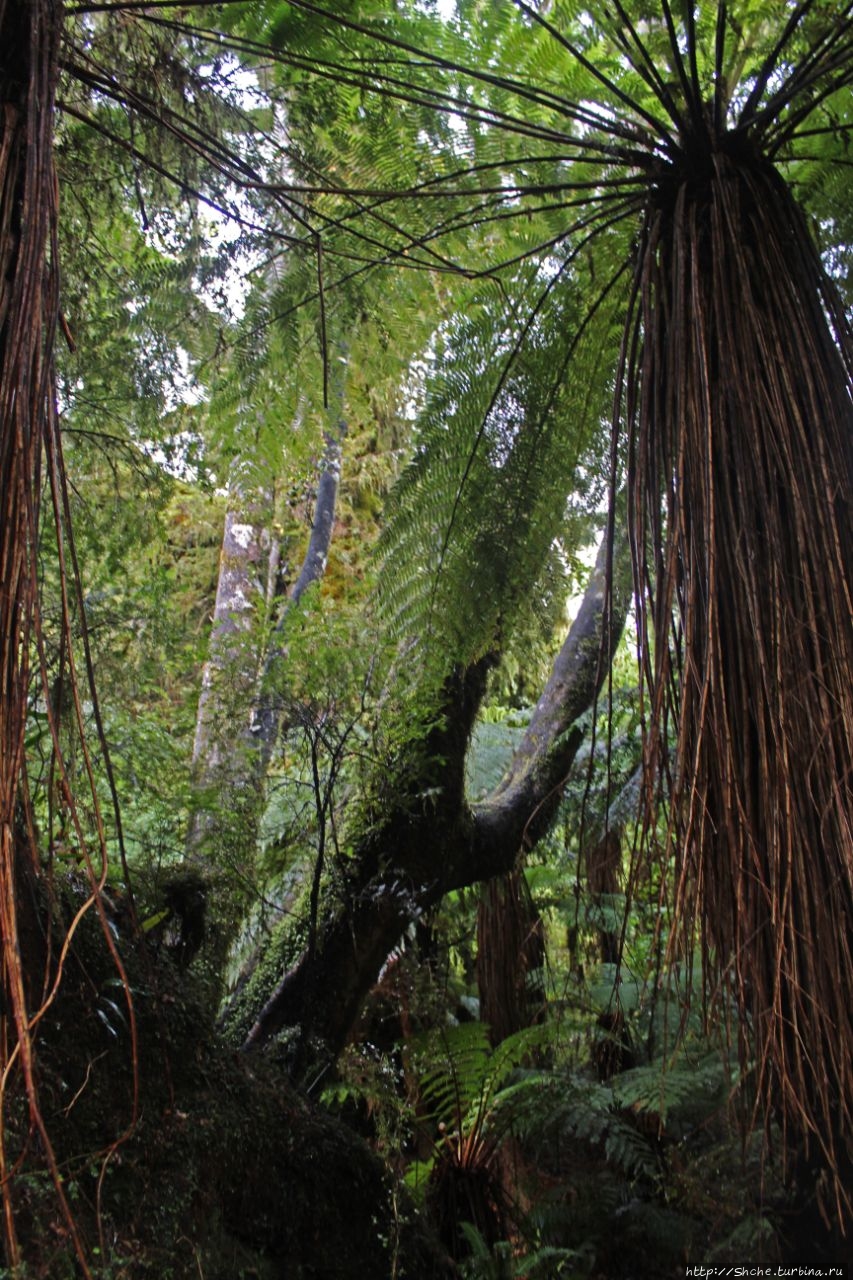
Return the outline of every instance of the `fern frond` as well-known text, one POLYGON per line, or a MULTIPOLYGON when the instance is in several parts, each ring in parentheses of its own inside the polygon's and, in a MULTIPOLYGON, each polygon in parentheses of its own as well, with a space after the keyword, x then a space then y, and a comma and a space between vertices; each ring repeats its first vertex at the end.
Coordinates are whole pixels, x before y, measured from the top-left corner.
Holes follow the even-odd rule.
POLYGON ((464 1119, 480 1095, 487 1077, 491 1051, 487 1027, 482 1022, 470 1022, 440 1029, 415 1042, 413 1061, 418 1074, 420 1096, 429 1116, 439 1123, 455 1126, 461 1130, 464 1119))
MULTIPOLYGON (((581 474, 604 477, 600 460, 608 454, 599 431, 610 372, 601 365, 601 344, 592 340, 592 329, 577 346, 578 326, 568 285, 573 273, 565 261, 549 274, 526 269, 513 284, 528 301, 511 316, 494 292, 474 294, 467 314, 441 332, 424 407, 416 425, 416 452, 388 502, 388 523, 381 542, 380 603, 401 635, 429 635, 445 662, 468 664, 484 653, 502 650, 525 608, 548 588, 549 556, 556 539, 565 532, 570 495, 578 489, 581 474), (566 383, 561 377, 570 352, 589 376, 566 383)), ((599 341, 612 316, 602 315, 597 331, 599 341)))
POLYGON ((558 1136, 583 1142, 602 1151, 612 1166, 631 1178, 640 1177, 656 1182, 660 1175, 659 1159, 651 1142, 620 1110, 613 1089, 590 1078, 559 1072, 533 1072, 523 1076, 503 1091, 495 1101, 495 1110, 498 1121, 524 1137, 527 1142, 552 1141, 558 1136))
POLYGON ((462 1134, 483 1128, 494 1114, 498 1098, 509 1080, 534 1049, 540 1048, 552 1033, 548 1028, 539 1026, 523 1029, 506 1038, 494 1049, 491 1044, 487 1024, 480 1022, 469 1022, 434 1030, 415 1041, 413 1063, 418 1075, 421 1100, 430 1118, 443 1125, 452 1125, 462 1134))

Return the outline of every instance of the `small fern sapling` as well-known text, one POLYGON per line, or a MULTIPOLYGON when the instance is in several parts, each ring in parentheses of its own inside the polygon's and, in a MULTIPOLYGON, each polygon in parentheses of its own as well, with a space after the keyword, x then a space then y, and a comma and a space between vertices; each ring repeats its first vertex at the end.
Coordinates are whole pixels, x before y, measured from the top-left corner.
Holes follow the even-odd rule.
POLYGON ((414 1165, 407 1179, 414 1188, 422 1185, 424 1203, 448 1252, 457 1260, 472 1257, 472 1238, 465 1230, 470 1225, 488 1249, 516 1233, 520 1214, 507 1170, 512 1128, 499 1122, 495 1104, 502 1088, 532 1050, 540 1045, 547 1032, 543 1027, 527 1028, 492 1048, 487 1027, 481 1021, 442 1028, 424 1037, 415 1055, 422 1104, 437 1126, 437 1134, 430 1160, 414 1165))

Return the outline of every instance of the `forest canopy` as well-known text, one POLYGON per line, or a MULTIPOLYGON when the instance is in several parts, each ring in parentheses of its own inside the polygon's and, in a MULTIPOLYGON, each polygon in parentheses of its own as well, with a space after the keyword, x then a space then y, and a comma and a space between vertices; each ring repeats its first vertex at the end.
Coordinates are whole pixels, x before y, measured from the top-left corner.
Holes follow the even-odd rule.
POLYGON ((0 0, 0 668, 1 1180, 8 1275, 331 1275, 354 1232, 348 1275, 620 1275, 612 1223, 623 1222, 625 1248, 650 1248, 650 1277, 700 1260, 840 1259, 849 1227, 853 1165, 853 460, 849 260, 853 6, 833 0, 744 0, 693 5, 497 0, 166 4, 0 0), (337 1186, 302 1158, 313 1143, 358 1183, 352 1218, 331 1227, 337 1186), (697 1189, 714 1162, 727 1170, 717 1206, 697 1189), (275 1130, 250 1167, 251 1133, 275 1130), (161 1221, 156 1178, 175 1191, 161 1221), (163 1135, 183 1125, 172 1165, 163 1135), (579 1190, 605 1188, 597 1210, 579 1190))

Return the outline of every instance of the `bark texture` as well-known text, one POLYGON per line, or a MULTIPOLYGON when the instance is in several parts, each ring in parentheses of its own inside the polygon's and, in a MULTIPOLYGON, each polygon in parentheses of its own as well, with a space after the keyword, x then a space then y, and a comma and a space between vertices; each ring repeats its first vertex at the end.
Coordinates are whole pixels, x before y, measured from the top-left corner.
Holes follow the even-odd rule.
POLYGON ((14 822, 22 771, 32 629, 37 596, 36 535, 42 484, 42 452, 48 433, 55 437, 52 351, 58 316, 58 278, 56 258, 56 182, 52 157, 52 106, 56 81, 61 9, 45 0, 32 4, 19 0, 0 0, 0 504, 0 814, 3 872, 14 863, 14 822))
POLYGON ((704 971, 738 998, 742 1063, 749 1063, 756 1111, 778 1116, 782 1133, 809 1151, 827 1174, 826 1211, 840 1221, 853 1214, 848 1172, 853 1158, 853 824, 853 480, 853 339, 845 306, 821 259, 805 214, 772 160, 781 146, 775 130, 798 78, 794 72, 766 114, 752 131, 686 127, 678 156, 664 169, 646 214, 636 266, 637 294, 624 392, 629 436, 629 502, 647 690, 646 777, 651 788, 659 779, 670 808, 660 866, 675 862, 670 898, 685 954, 698 945, 693 922, 701 921, 704 971))
POLYGON ((257 618, 259 601, 267 596, 271 548, 272 496, 270 492, 250 493, 239 483, 234 482, 225 519, 208 658, 203 671, 193 751, 193 765, 203 786, 208 777, 214 781, 233 750, 233 703, 247 711, 253 697, 257 676, 257 648, 248 638, 257 618), (230 728, 227 741, 223 732, 224 724, 230 728))
POLYGON ((188 829, 186 847, 189 862, 202 868, 208 865, 212 842, 234 844, 237 833, 227 829, 239 819, 251 773, 244 733, 235 732, 235 726, 247 725, 256 694, 258 675, 258 614, 268 594, 273 547, 270 534, 272 519, 272 493, 248 489, 238 478, 232 481, 230 503, 225 519, 208 658, 203 670, 192 759, 196 805, 188 829))

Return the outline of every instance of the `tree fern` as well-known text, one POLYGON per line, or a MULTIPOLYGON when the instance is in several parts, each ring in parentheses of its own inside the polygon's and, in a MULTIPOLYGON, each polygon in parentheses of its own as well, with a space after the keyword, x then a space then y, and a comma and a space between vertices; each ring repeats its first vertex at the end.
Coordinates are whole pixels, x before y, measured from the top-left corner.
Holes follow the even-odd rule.
POLYGON ((507 1241, 501 1241, 490 1247, 481 1234, 473 1224, 465 1222, 460 1225, 471 1251, 471 1256, 460 1264, 460 1273, 464 1280, 513 1280, 517 1277, 526 1280, 558 1280, 559 1276, 572 1277, 577 1274, 572 1264, 583 1257, 577 1250, 546 1245, 518 1255, 518 1247, 507 1241))
POLYGON ((437 1161, 449 1157, 454 1164, 472 1168, 485 1156, 487 1163, 507 1132, 496 1121, 499 1113, 496 1104, 507 1081, 533 1049, 541 1045, 548 1032, 542 1027, 526 1028, 492 1047, 487 1025, 474 1021, 438 1028, 416 1039, 411 1046, 411 1065, 417 1079, 419 1106, 436 1131, 434 1151, 426 1161, 416 1161, 407 1173, 407 1182, 416 1190, 424 1185, 437 1161))

